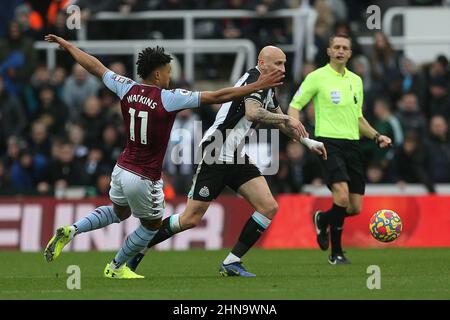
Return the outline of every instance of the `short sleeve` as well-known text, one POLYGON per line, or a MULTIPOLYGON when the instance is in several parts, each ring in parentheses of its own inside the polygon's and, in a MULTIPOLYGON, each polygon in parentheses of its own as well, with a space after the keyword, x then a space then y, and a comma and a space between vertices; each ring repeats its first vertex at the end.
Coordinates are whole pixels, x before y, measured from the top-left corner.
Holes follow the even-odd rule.
POLYGON ((105 72, 102 78, 103 83, 121 99, 123 99, 123 98, 128 91, 136 84, 136 82, 126 77, 117 74, 110 70, 106 71, 108 72, 105 72))
POLYGON ((201 97, 201 93, 199 92, 190 91, 182 89, 166 90, 163 89, 161 92, 161 97, 164 108, 169 112, 176 111, 184 109, 196 108, 200 106, 201 97))
POLYGON ((265 90, 260 90, 255 92, 254 92, 244 97, 244 102, 248 100, 253 100, 260 103, 261 104, 263 104, 266 94, 265 90))
POLYGON ((311 99, 316 95, 317 91, 317 90, 314 78, 313 78, 310 73, 305 79, 295 94, 291 102, 290 103, 290 107, 300 110, 305 106, 306 106, 311 99))

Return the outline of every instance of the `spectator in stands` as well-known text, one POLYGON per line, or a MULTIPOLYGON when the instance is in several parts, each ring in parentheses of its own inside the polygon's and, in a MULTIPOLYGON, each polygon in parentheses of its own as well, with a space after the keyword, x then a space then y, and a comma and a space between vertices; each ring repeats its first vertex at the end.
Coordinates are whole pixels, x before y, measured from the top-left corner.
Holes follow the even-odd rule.
POLYGON ((4 160, 0 159, 0 196, 13 195, 17 193, 17 192, 11 181, 10 174, 9 170, 5 167, 4 160))
MULTIPOLYGON (((286 43, 291 43, 292 41, 287 34, 288 27, 286 19, 265 19, 261 18, 253 21, 253 27, 255 30, 256 41, 257 47, 261 48, 265 46, 269 43, 275 43, 279 44, 286 43)), ((269 12, 289 7, 288 6, 285 0, 248 0, 246 4, 246 8, 253 10, 260 16, 266 16, 269 12)))
POLYGON ((104 128, 102 132, 102 141, 101 145, 104 157, 105 164, 109 165, 112 170, 118 158, 122 152, 124 143, 122 138, 120 135, 116 125, 112 124, 107 124, 104 128))
POLYGON ((426 151, 422 144, 420 139, 415 131, 410 131, 405 136, 404 144, 396 150, 393 163, 395 176, 395 180, 399 185, 400 187, 404 187, 408 183, 419 183, 424 184, 429 193, 434 193, 435 189, 431 179, 426 170, 430 156, 426 151))
POLYGON ((103 153, 100 147, 94 147, 89 150, 89 152, 87 158, 85 162, 85 171, 87 175, 87 180, 88 178, 87 184, 91 186, 92 185, 96 185, 96 183, 100 168, 103 164, 103 153))
POLYGON ((12 135, 14 136, 9 136, 7 139, 7 147, 6 152, 3 156, 3 162, 8 170, 16 160, 17 161, 18 161, 19 155, 20 150, 25 148, 26 146, 26 142, 17 136, 12 135))
POLYGON ((42 155, 38 154, 33 155, 29 150, 24 149, 20 151, 18 160, 13 163, 11 169, 11 179, 12 183, 17 191, 22 194, 34 194, 36 191, 36 186, 39 181, 43 179, 45 170, 47 165, 47 160, 42 155))
POLYGON ((53 71, 51 75, 50 84, 54 89, 55 91, 56 97, 61 101, 63 101, 63 89, 66 79, 66 71, 63 67, 59 66, 53 70, 53 71))
POLYGON ((368 184, 374 184, 387 183, 385 176, 384 168, 382 164, 376 161, 372 161, 367 167, 366 172, 366 180, 368 184))
POLYGON ((48 128, 44 122, 37 121, 32 124, 31 128, 31 132, 28 140, 29 150, 35 155, 39 155, 43 157, 48 161, 51 157, 51 144, 48 132, 48 128))
POLYGON ((374 47, 370 57, 372 77, 375 81, 381 84, 381 88, 396 92, 398 92, 401 87, 401 75, 399 67, 399 56, 393 48, 385 34, 381 32, 376 32, 374 35, 374 47))
POLYGON ((364 97, 366 101, 371 94, 372 84, 370 64, 369 60, 366 56, 362 55, 354 56, 352 60, 352 66, 351 70, 359 76, 360 76, 363 81, 364 91, 364 97))
POLYGON ((401 72, 403 80, 402 81, 402 93, 412 92, 416 93, 419 97, 419 101, 423 101, 422 96, 421 89, 423 86, 423 81, 422 77, 419 72, 419 69, 413 60, 405 57, 401 62, 401 72))
MULTIPOLYGON (((56 7, 51 7, 48 11, 52 10, 51 15, 47 17, 48 21, 47 22, 47 26, 45 34, 56 34, 59 36, 63 37, 68 40, 76 40, 76 30, 67 28, 66 22, 69 17, 67 14, 65 9, 60 9, 56 7)), ((68 1, 60 1, 60 4, 66 2, 68 1)), ((56 1, 54 1, 56 6, 56 1)), ((63 7, 66 5, 62 5, 63 7)))
POLYGON ((87 98, 84 104, 83 111, 79 119, 80 124, 82 125, 85 130, 85 141, 89 147, 95 146, 99 146, 101 142, 101 134, 103 126, 105 121, 104 116, 104 112, 101 108, 100 101, 97 97, 93 96, 87 98))
POLYGON ((65 104, 69 107, 69 117, 71 121, 75 121, 79 117, 84 104, 87 98, 93 96, 97 96, 98 91, 100 87, 98 80, 93 76, 88 73, 81 65, 75 64, 73 68, 72 74, 68 77, 65 83, 63 90, 63 95, 65 104))
POLYGON ((74 149, 74 154, 76 159, 81 160, 86 158, 88 154, 89 150, 87 146, 85 145, 84 141, 85 135, 85 131, 80 123, 74 123, 69 126, 68 131, 68 136, 69 142, 73 145, 74 149))
POLYGON ((443 76, 439 76, 431 79, 429 89, 430 100, 429 103, 429 108, 430 116, 441 115, 447 118, 450 116, 450 101, 449 90, 450 82, 443 76))
POLYGON ((51 134, 58 135, 63 135, 65 132, 65 125, 68 118, 68 109, 66 105, 56 96, 53 88, 49 86, 45 86, 40 89, 39 94, 39 107, 36 113, 36 119, 40 122, 44 123, 48 128, 51 134))
MULTIPOLYGON (((219 29, 222 38, 226 39, 230 39, 247 38, 256 39, 253 34, 254 30, 254 20, 246 18, 236 19, 232 19, 224 18, 221 22, 219 29)), ((246 0, 228 0, 225 5, 224 9, 240 9, 246 6, 246 0)))
POLYGON ((450 182, 450 145, 448 129, 448 124, 445 118, 439 114, 431 118, 430 127, 430 133, 428 143, 429 154, 431 155, 428 164, 428 171, 434 183, 446 183, 450 182))
POLYGON ((29 3, 25 3, 16 7, 15 12, 15 19, 19 24, 23 34, 35 39, 42 37, 43 33, 42 32, 44 28, 44 22, 41 15, 35 10, 33 8, 29 3))
POLYGON ((74 149, 73 145, 66 141, 59 146, 59 150, 57 156, 48 166, 42 182, 38 186, 38 190, 42 192, 51 192, 57 189, 65 189, 71 186, 84 186, 88 184, 88 179, 83 162, 75 158, 74 149))
MULTIPOLYGON (((8 137, 14 135, 21 135, 25 129, 26 123, 25 111, 20 102, 20 100, 15 97, 10 95, 4 88, 3 79, 0 75, 0 150, 6 150, 6 142, 8 137)), ((3 153, 3 151, 0 151, 0 157, 3 153)))
MULTIPOLYGON (((391 111, 389 100, 385 98, 379 98, 375 100, 374 109, 375 120, 373 122, 373 126, 380 134, 390 136, 394 145, 399 146, 403 143, 403 133, 400 121, 398 119, 391 111)), ((372 141, 365 140, 363 144, 363 151, 367 159, 380 162, 382 165, 387 166, 387 161, 391 159, 393 155, 391 149, 381 149, 374 145, 372 141)))
POLYGON ((421 137, 425 136, 427 127, 425 118, 421 111, 421 109, 418 104, 418 99, 415 93, 407 93, 403 95, 398 104, 398 111, 396 114, 397 118, 399 119, 403 129, 403 132, 414 131, 421 137))
POLYGON ((32 119, 36 118, 39 106, 39 95, 41 88, 45 87, 50 85, 50 72, 45 65, 38 65, 31 76, 29 83, 25 88, 25 98, 28 116, 32 119))
POLYGON ((33 47, 33 40, 23 35, 19 24, 15 21, 10 23, 8 37, 5 39, 0 39, 0 74, 3 78, 5 90, 12 95, 17 96, 22 93, 23 87, 29 76, 35 70, 37 59, 37 54, 33 47))

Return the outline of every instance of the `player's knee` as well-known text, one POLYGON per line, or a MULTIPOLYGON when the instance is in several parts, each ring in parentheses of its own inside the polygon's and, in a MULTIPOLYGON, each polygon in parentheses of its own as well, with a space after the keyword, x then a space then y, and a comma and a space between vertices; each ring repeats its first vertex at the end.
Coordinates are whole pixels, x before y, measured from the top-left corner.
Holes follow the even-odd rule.
POLYGON ((150 220, 144 219, 140 219, 141 223, 146 229, 154 231, 159 230, 162 224, 162 219, 150 220))
POLYGON ((279 208, 278 203, 274 200, 265 206, 262 210, 258 210, 258 211, 269 219, 272 220, 275 216, 279 208))
POLYGON ((114 204, 113 207, 114 207, 114 211, 117 216, 120 220, 121 221, 125 220, 130 217, 131 213, 131 211, 129 207, 121 207, 114 204))

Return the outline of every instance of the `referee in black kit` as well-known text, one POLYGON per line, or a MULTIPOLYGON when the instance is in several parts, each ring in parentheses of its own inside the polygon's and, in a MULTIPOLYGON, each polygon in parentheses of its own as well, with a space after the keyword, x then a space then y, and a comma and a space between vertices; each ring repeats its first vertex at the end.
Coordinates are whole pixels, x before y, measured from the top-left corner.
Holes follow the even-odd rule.
POLYGON ((327 53, 330 58, 329 64, 309 74, 304 81, 290 103, 289 114, 298 120, 300 111, 312 99, 314 104, 316 124, 315 133, 317 140, 324 142, 328 155, 328 160, 322 160, 327 183, 332 192, 333 205, 328 211, 322 212, 318 211, 314 214, 313 219, 317 234, 317 242, 322 250, 327 250, 329 246, 329 233, 331 233, 331 254, 328 260, 330 264, 350 264, 349 260, 344 256, 341 243, 344 220, 346 216, 356 215, 361 211, 362 200, 365 190, 365 181, 362 160, 362 155, 359 144, 360 135, 373 140, 381 148, 385 148, 391 145, 391 138, 381 135, 372 127, 362 115, 363 95, 363 84, 361 78, 347 69, 346 65, 352 54, 352 39, 346 35, 338 34, 330 38, 327 53))

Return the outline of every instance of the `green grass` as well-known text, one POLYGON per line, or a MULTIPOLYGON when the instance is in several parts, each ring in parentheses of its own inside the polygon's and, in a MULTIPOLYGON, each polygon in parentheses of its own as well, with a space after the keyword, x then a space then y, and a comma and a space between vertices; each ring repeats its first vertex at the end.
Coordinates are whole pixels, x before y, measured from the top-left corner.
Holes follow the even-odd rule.
POLYGON ((199 299, 450 299, 450 249, 393 249, 349 249, 347 255, 354 263, 346 266, 329 266, 326 260, 327 254, 317 250, 251 250, 245 258, 245 264, 249 271, 257 273, 257 277, 252 279, 231 277, 227 278, 220 277, 217 271, 219 264, 227 253, 227 250, 214 251, 194 250, 179 252, 150 252, 138 270, 147 279, 134 281, 104 279, 102 272, 106 264, 115 254, 95 252, 81 253, 63 253, 54 263, 46 263, 41 253, 0 252, 0 299, 199 299), (66 272, 68 265, 78 265, 81 269, 81 290, 68 290, 65 284, 69 276, 66 272), (366 286, 367 279, 370 275, 366 273, 368 265, 378 265, 381 269, 381 290, 369 290, 366 286))

